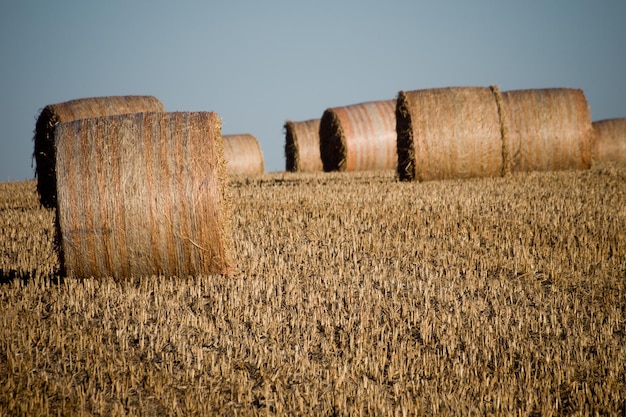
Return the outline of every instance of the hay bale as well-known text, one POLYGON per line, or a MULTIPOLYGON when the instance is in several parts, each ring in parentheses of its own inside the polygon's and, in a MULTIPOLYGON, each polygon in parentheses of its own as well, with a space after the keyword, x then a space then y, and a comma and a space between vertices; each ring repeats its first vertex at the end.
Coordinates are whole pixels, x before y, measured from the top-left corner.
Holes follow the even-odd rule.
POLYGON ((595 161, 600 162, 610 161, 611 162, 626 163, 626 118, 615 118, 596 121, 592 123, 594 134, 593 156, 595 161))
POLYGON ((36 164, 37 187, 41 204, 48 208, 53 208, 56 204, 55 157, 54 150, 55 135, 54 129, 57 124, 92 117, 144 112, 160 112, 165 111, 163 104, 156 98, 151 96, 110 96, 106 97, 83 98, 46 106, 40 113, 36 122, 34 141, 34 157, 36 164))
POLYGON ((328 108, 321 118, 319 131, 320 151, 324 171, 357 171, 395 169, 397 163, 395 121, 395 100, 362 103, 343 107, 328 108))
POLYGON ((181 276, 215 273, 229 273, 231 267, 230 208, 225 182, 226 177, 221 136, 221 122, 217 114, 209 112, 182 113, 141 113, 85 119, 59 124, 56 129, 57 235, 62 269, 67 276, 84 277, 151 275, 181 276))
POLYGON ((298 122, 286 121, 284 126, 285 130, 285 147, 286 171, 293 172, 319 172, 323 171, 323 166, 320 154, 320 148, 319 131, 320 119, 312 119, 305 121, 298 122))
POLYGON ((263 174, 265 170, 263 154, 259 143, 253 135, 247 134, 239 134, 235 135, 223 135, 224 149, 224 156, 226 163, 227 173, 230 175, 246 175, 263 174))
POLYGON ((506 150, 503 146, 503 137, 507 133, 502 129, 501 116, 498 105, 500 91, 495 87, 451 87, 403 92, 399 92, 396 108, 396 121, 398 160, 397 171, 400 179, 407 181, 415 180, 422 181, 428 180, 502 176, 506 173, 506 150))
POLYGON ((593 132, 588 105, 583 91, 578 89, 559 88, 506 91, 502 94, 503 106, 508 126, 507 144, 511 154, 511 171, 516 172, 539 171, 549 171, 569 169, 589 169, 592 161, 592 144, 593 132))

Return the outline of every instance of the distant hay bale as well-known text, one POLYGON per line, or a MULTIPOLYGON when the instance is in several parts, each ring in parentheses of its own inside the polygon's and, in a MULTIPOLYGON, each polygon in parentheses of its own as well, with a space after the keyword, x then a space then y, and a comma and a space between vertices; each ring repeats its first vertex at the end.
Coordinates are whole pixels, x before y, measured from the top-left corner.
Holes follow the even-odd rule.
POLYGON ((358 171, 395 169, 397 163, 395 121, 395 100, 369 102, 342 107, 328 108, 321 118, 319 131, 320 151, 324 171, 358 171))
POLYGON ((69 277, 112 276, 118 278, 162 274, 168 276, 183 276, 215 273, 228 274, 231 268, 230 207, 225 181, 226 176, 221 135, 221 122, 217 114, 211 112, 179 113, 141 113, 85 119, 59 124, 56 129, 57 235, 62 269, 69 277))
POLYGON ((614 118, 596 121, 592 123, 594 131, 594 144, 593 148, 594 160, 598 162, 610 161, 611 162, 626 163, 626 118, 614 118))
POLYGON ((507 172, 506 150, 503 146, 506 131, 502 129, 501 116, 498 105, 500 92, 495 86, 490 88, 484 87, 452 87, 399 92, 396 108, 396 121, 398 160, 397 171, 400 179, 406 181, 425 181, 430 180, 501 176, 507 172))
POLYGON ((293 172, 319 172, 323 171, 323 166, 320 154, 320 148, 319 131, 320 119, 312 119, 307 121, 295 122, 287 120, 284 126, 285 130, 285 147, 286 171, 293 172))
POLYGON ((224 149, 224 156, 226 163, 226 170, 229 175, 249 175, 262 174, 265 172, 263 155, 262 150, 258 141, 252 134, 238 134, 234 135, 223 135, 224 149))
POLYGON ((56 206, 55 160, 54 147, 55 136, 54 129, 57 124, 85 118, 143 112, 160 112, 165 111, 163 104, 156 98, 151 96, 110 96, 106 97, 83 98, 46 106, 41 112, 37 119, 34 140, 34 157, 36 164, 37 187, 41 204, 49 209, 56 206))
POLYGON ((511 154, 511 170, 515 172, 538 171, 550 171, 570 169, 589 169, 592 161, 592 144, 593 132, 588 105, 583 91, 578 89, 558 88, 544 89, 515 90, 502 93, 503 105, 508 126, 507 145, 511 154))

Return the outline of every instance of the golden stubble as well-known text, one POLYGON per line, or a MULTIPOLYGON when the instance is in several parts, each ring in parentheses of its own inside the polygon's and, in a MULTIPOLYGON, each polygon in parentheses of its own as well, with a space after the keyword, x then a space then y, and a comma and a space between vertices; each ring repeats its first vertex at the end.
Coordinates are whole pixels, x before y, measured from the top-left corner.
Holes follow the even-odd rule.
POLYGON ((233 250, 237 271, 233 276, 143 277, 118 281, 111 279, 64 279, 56 275, 57 261, 50 244, 53 222, 38 205, 33 182, 0 185, 0 207, 5 207, 1 242, 3 273, 14 271, 0 287, 0 403, 9 414, 124 415, 224 414, 229 415, 306 415, 587 414, 623 412, 626 400, 626 243, 626 171, 623 166, 604 164, 587 171, 516 174, 505 178, 409 183, 397 181, 393 172, 369 173, 277 174, 231 179, 233 250), (15 253, 31 251, 39 255, 17 259, 15 253))

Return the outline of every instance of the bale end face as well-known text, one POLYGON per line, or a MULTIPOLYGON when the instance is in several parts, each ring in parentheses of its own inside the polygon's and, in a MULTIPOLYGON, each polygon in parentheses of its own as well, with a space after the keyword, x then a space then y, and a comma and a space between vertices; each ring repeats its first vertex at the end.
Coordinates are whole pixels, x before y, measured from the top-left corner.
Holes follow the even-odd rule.
POLYGON ((333 109, 328 109, 324 112, 320 122, 319 130, 320 148, 320 154, 322 161, 324 172, 341 171, 346 171, 347 165, 346 157, 347 153, 346 139, 339 118, 333 109))
POLYGON ((291 172, 297 172, 299 168, 299 153, 298 144, 295 135, 296 136, 294 122, 287 120, 284 125, 285 133, 285 145, 284 150, 286 162, 286 171, 291 172))
POLYGON ((398 176, 401 181, 413 181, 415 177, 415 160, 413 136, 413 131, 410 114, 408 106, 407 97, 404 91, 400 91, 397 98, 396 105, 396 121, 397 143, 397 155, 398 159, 397 168, 397 172, 398 176))

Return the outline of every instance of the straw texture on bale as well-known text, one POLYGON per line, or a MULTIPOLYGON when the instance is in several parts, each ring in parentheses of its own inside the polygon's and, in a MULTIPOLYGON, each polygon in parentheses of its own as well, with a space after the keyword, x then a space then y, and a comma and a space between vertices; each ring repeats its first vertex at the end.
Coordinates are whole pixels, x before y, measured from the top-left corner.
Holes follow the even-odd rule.
POLYGON ((85 118, 143 112, 160 112, 165 111, 163 104, 156 98, 152 96, 109 96, 105 97, 83 98, 46 106, 41 112, 36 122, 34 141, 34 157, 36 164, 37 187, 41 204, 49 209, 56 206, 56 191, 54 143, 55 139, 54 129, 57 124, 85 118))
POLYGON ((342 107, 328 108, 321 118, 319 130, 320 152, 324 171, 358 171, 395 169, 397 163, 395 121, 395 100, 385 100, 358 104, 342 107))
POLYGON ((502 93, 503 106, 508 126, 507 143, 511 158, 511 171, 516 172, 539 171, 551 171, 569 169, 589 169, 592 162, 593 130, 587 101, 582 90, 565 88, 550 88, 506 91, 502 93))
POLYGON ((285 130, 285 147, 286 171, 293 172, 319 172, 323 171, 323 166, 320 154, 320 148, 319 131, 320 119, 312 119, 299 122, 287 121, 284 126, 285 130))
POLYGON ((503 138, 506 134, 501 120, 502 116, 498 106, 500 92, 495 86, 490 88, 484 87, 452 87, 399 92, 396 107, 396 123, 398 158, 397 171, 400 179, 406 181, 416 180, 420 181, 478 177, 491 177, 504 175, 507 171, 507 156, 503 138))
POLYGON ((62 269, 69 277, 112 276, 118 278, 162 274, 168 276, 183 276, 214 273, 228 274, 231 268, 230 207, 225 181, 226 177, 219 115, 211 112, 181 113, 141 113, 85 119, 59 124, 56 130, 56 167, 58 194, 57 205, 57 236, 62 269))
POLYGON ((264 160, 262 150, 258 141, 252 134, 237 134, 235 135, 223 135, 224 149, 224 156, 226 163, 227 173, 230 175, 248 175, 263 174, 265 170, 264 165, 264 160))
POLYGON ((613 162, 626 163, 626 118, 615 118, 596 121, 592 123, 594 131, 594 142, 593 151, 595 161, 600 162, 608 161, 613 162))

